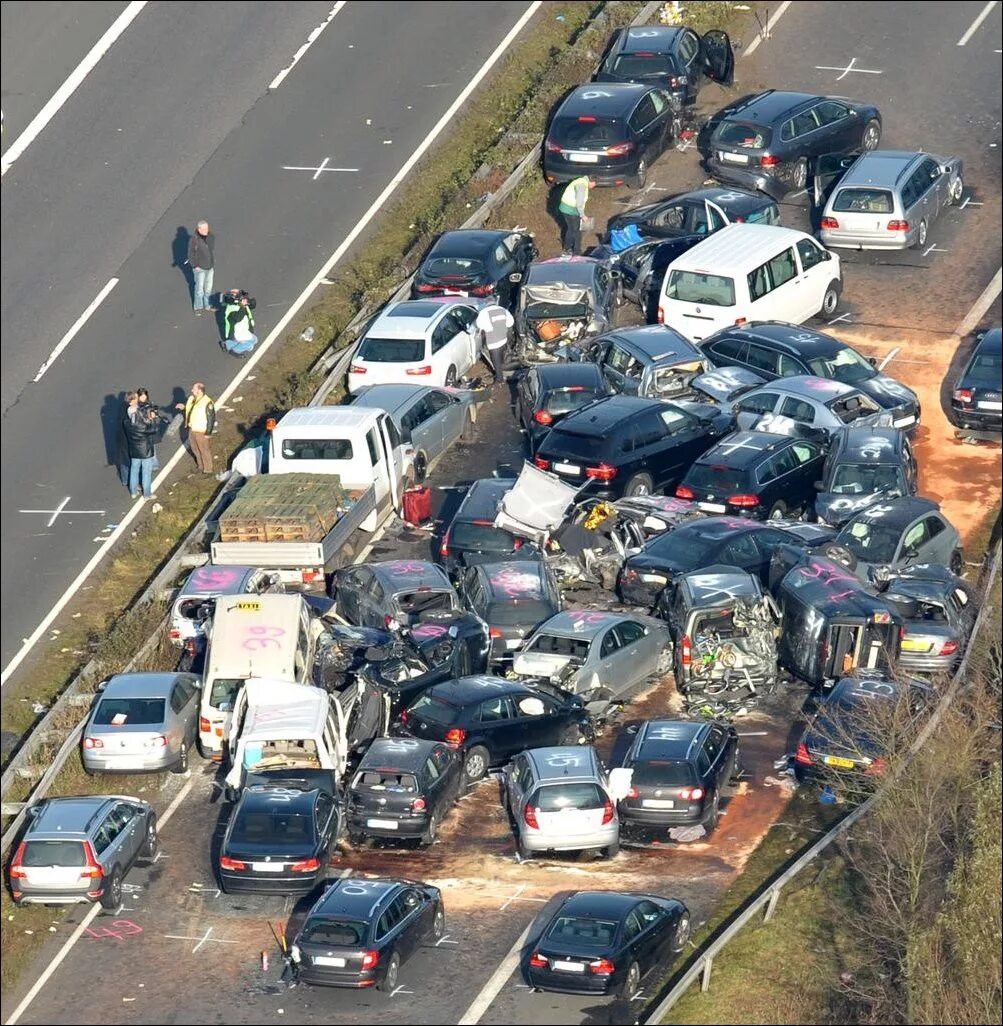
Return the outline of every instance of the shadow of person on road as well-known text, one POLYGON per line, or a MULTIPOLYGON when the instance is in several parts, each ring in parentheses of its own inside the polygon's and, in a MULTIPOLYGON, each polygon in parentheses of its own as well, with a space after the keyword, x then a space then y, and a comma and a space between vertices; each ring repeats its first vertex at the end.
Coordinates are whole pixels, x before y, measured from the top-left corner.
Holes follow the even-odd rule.
POLYGON ((177 267, 184 278, 188 288, 190 301, 194 302, 194 276, 192 270, 187 262, 188 249, 190 238, 190 231, 184 226, 179 226, 176 231, 176 235, 172 241, 172 267, 177 267))
POLYGON ((122 420, 125 410, 125 390, 105 395, 100 412, 102 431, 105 446, 107 465, 116 467, 120 481, 128 488, 129 459, 125 436, 122 426, 122 420))

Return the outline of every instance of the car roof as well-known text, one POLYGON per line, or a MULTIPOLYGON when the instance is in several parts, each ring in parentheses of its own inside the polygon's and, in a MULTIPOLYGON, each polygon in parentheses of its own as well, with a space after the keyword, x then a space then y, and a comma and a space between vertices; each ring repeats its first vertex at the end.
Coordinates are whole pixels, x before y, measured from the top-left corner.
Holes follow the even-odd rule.
POLYGON ((721 465, 740 470, 746 469, 757 464, 766 456, 777 452, 803 440, 796 437, 771 433, 763 431, 736 431, 722 439, 697 459, 696 463, 711 466, 721 465))
POLYGON ((238 801, 239 808, 243 811, 265 811, 280 806, 282 810, 296 814, 310 814, 320 793, 319 787, 303 790, 290 787, 286 784, 273 785, 265 784, 256 784, 245 788, 242 792, 238 801))
POLYGON ((429 561, 419 560, 392 560, 365 564, 389 588, 398 592, 435 588, 452 588, 449 578, 441 567, 429 561))
POLYGON ((738 189, 725 188, 721 186, 712 186, 686 192, 666 199, 690 199, 709 200, 716 204, 729 213, 741 214, 777 205, 771 197, 761 193, 753 193, 738 189))
POLYGON ((538 365, 535 369, 538 381, 545 390, 580 385, 602 384, 603 380, 601 373, 597 365, 590 362, 569 362, 565 363, 545 364, 538 365))
POLYGON ((739 339, 752 342, 757 341, 767 342, 776 348, 794 355, 815 356, 832 354, 846 348, 846 343, 824 333, 815 331, 807 327, 779 321, 754 321, 741 326, 728 327, 703 340, 702 345, 709 343, 720 337, 739 339))
POLYGON ((427 386, 402 384, 378 384, 362 387, 354 395, 352 405, 363 407, 370 407, 386 411, 392 414, 400 411, 422 396, 439 390, 427 386))
POLYGON ((395 338, 407 339, 424 338, 434 326, 446 313, 452 303, 437 303, 427 299, 420 300, 406 300, 387 306, 372 323, 365 333, 364 337, 395 338))
POLYGON ((762 596, 762 590, 757 578, 746 571, 736 567, 718 564, 683 574, 679 579, 679 585, 685 587, 695 605, 727 605, 740 598, 746 598, 757 600, 762 596))
POLYGON ((602 83, 586 83, 573 89, 560 106, 555 114, 555 118, 561 116, 591 115, 611 118, 624 117, 628 115, 641 97, 652 89, 651 84, 632 83, 604 82, 602 83))
POLYGON ((741 275, 750 272, 785 247, 812 237, 799 230, 780 226, 755 223, 731 223, 716 231, 681 255, 669 265, 669 270, 687 270, 693 272, 720 275, 741 275))
POLYGON ((555 915, 572 915, 578 917, 614 917, 619 920, 641 899, 641 895, 610 891, 581 891, 571 894, 558 908, 555 915))
POLYGON ((932 500, 916 496, 908 496, 886 500, 866 508, 852 518, 851 523, 868 521, 875 521, 895 527, 903 527, 919 517, 929 513, 940 511, 939 504, 932 500))
POLYGON ((38 811, 31 820, 25 835, 26 840, 49 836, 65 836, 69 834, 82 834, 86 833, 95 817, 115 801, 115 797, 98 795, 47 799, 39 804, 38 811))
POLYGON ((643 732, 637 754, 646 759, 690 759, 694 743, 707 727, 707 722, 662 719, 649 721, 643 725, 643 732))
POLYGON ((172 672, 130 672, 116 675, 110 678, 106 686, 100 693, 100 698, 168 698, 174 684, 182 675, 172 672))
POLYGON ((665 404, 658 401, 635 396, 618 394, 598 398, 586 407, 565 416, 551 432, 562 432, 579 435, 587 435, 604 437, 613 433, 624 420, 649 410, 664 408, 665 404))
POLYGON ((748 121, 763 125, 770 125, 799 109, 827 97, 817 94, 770 89, 752 96, 738 106, 730 110, 724 120, 748 121))
POLYGON ((835 457, 841 461, 856 461, 877 464, 885 464, 900 465, 904 443, 904 437, 900 429, 890 427, 860 426, 849 425, 841 429, 834 451, 835 457))
POLYGON ((591 285, 594 280, 598 269, 603 266, 600 261, 587 257, 577 256, 575 257, 559 257, 535 261, 528 265, 523 285, 531 286, 545 284, 591 285))
POLYGON ((783 579, 795 590, 800 603, 817 608, 825 608, 828 615, 837 618, 871 619, 876 613, 888 614, 894 622, 901 622, 901 618, 893 609, 891 603, 867 589, 863 582, 844 567, 814 553, 802 553, 800 560, 788 570, 783 579))
POLYGON ((540 558, 480 563, 475 568, 475 572, 483 577, 491 602, 508 601, 515 602, 527 599, 541 599, 545 597, 544 582, 544 565, 540 558))
POLYGON ((622 340, 656 361, 673 359, 678 360, 694 360, 703 358, 701 351, 691 342, 674 329, 661 325, 645 325, 615 330, 600 337, 603 339, 622 340))
POLYGON ((830 379, 809 375, 799 375, 779 378, 755 390, 761 392, 774 390, 827 404, 837 399, 861 393, 859 389, 851 385, 830 379))
POLYGON ((467 518, 480 518, 489 516, 493 520, 498 511, 498 504, 505 493, 512 489, 516 482, 514 478, 489 478, 475 480, 470 486, 455 515, 454 519, 467 518))
POLYGON ((502 240, 513 234, 509 231, 481 229, 457 229, 444 232, 433 245, 426 258, 448 256, 479 256, 490 252, 502 240))
POLYGON ((900 683, 892 677, 881 674, 880 679, 894 690, 895 695, 890 695, 884 690, 863 691, 860 689, 861 679, 856 677, 843 677, 834 684, 827 696, 823 700, 823 704, 850 704, 847 700, 858 696, 888 701, 896 697, 901 689, 900 683))
POLYGON ((437 748, 442 746, 437 742, 423 739, 399 737, 400 738, 377 738, 373 740, 359 764, 358 771, 380 767, 414 771, 420 768, 428 756, 437 748))
POLYGON ((556 780, 574 780, 593 779, 599 774, 598 757, 593 747, 580 745, 552 746, 527 750, 525 754, 536 770, 541 782, 552 782, 556 780))
POLYGON ((405 881, 393 879, 369 879, 352 877, 335 881, 311 910, 308 916, 325 915, 332 916, 341 915, 364 919, 368 919, 379 905, 390 895, 405 885, 405 881))
POLYGON ((360 407, 353 405, 344 406, 323 406, 294 408, 283 415, 276 429, 280 435, 290 428, 312 430, 317 428, 332 429, 366 430, 376 422, 380 414, 379 410, 360 407))
POLYGON ((602 612, 591 610, 565 610, 545 621, 539 628, 539 632, 565 637, 572 637, 591 640, 611 627, 627 619, 634 619, 623 614, 602 612))
POLYGON ((875 150, 861 155, 848 169, 838 182, 838 188, 867 185, 893 188, 901 182, 908 171, 923 157, 933 156, 921 151, 875 150))
POLYGON ((620 31, 615 49, 616 53, 671 53, 684 28, 676 26, 643 25, 645 26, 631 27, 620 31))
POLYGON ((488 675, 471 675, 434 684, 427 692, 455 705, 465 705, 481 701, 486 697, 529 692, 528 688, 519 682, 488 675))
POLYGON ((975 353, 994 353, 999 354, 1003 345, 1003 332, 999 327, 988 330, 979 341, 975 349, 975 353))
POLYGON ((252 576, 258 572, 257 568, 249 566, 220 566, 211 563, 195 568, 191 573, 179 592, 179 596, 210 596, 245 593, 247 584, 252 576))

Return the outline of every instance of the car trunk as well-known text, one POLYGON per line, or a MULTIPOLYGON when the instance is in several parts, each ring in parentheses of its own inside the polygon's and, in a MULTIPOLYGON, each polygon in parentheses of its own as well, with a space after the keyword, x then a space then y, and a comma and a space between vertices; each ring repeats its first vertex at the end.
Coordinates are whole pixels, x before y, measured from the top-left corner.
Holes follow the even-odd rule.
POLYGON ((593 834, 602 828, 608 800, 595 784, 588 783, 576 784, 563 783, 540 788, 530 801, 541 833, 554 837, 568 838, 578 835, 593 834))
POLYGON ((417 780, 413 774, 390 768, 361 770, 357 775, 349 793, 349 812, 355 816, 365 818, 367 826, 376 829, 398 829, 403 821, 410 820, 417 813, 424 814, 424 802, 421 797, 417 780), (420 809, 414 808, 417 800, 420 804, 420 809))
POLYGON ((698 816, 702 809, 703 801, 694 770, 688 763, 677 760, 652 760, 634 766, 631 775, 631 790, 624 801, 626 806, 650 813, 684 817, 698 816), (691 798, 696 793, 700 793, 700 798, 691 798))
POLYGON ((860 669, 888 669, 888 650, 894 647, 895 636, 900 628, 894 623, 884 624, 856 621, 830 623, 823 647, 823 678, 839 678, 860 669))
POLYGON ((19 890, 42 890, 57 893, 64 892, 68 893, 100 888, 100 883, 95 879, 81 876, 87 868, 88 859, 84 846, 80 841, 50 840, 31 840, 26 842, 21 856, 19 869, 25 875, 13 886, 19 890))
POLYGON ((536 349, 537 358, 541 355, 552 357, 556 348, 576 342, 584 336, 592 316, 589 291, 585 287, 555 283, 524 286, 522 299, 527 337, 523 340, 530 350, 536 349))

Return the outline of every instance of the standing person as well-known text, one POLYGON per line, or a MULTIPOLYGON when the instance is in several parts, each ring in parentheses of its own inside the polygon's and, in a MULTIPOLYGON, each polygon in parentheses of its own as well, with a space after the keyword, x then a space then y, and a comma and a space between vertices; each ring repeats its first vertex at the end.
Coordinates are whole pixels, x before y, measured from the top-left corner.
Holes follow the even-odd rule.
POLYGON ((565 254, 578 255, 581 247, 581 230, 589 193, 596 185, 596 180, 586 175, 582 175, 568 182, 561 193, 558 209, 563 221, 562 243, 565 254))
POLYGON ((192 453, 198 468, 203 474, 211 474, 213 470, 213 460, 209 436, 214 432, 216 421, 214 402, 205 392, 204 384, 198 381, 192 385, 190 394, 185 403, 176 404, 176 408, 184 411, 184 420, 192 453))
MULTIPOLYGON (((144 416, 148 416, 157 427, 157 435, 154 440, 155 446, 162 440, 164 426, 171 421, 171 416, 151 402, 148 390, 144 387, 138 387, 135 392, 139 409, 144 416)), ((155 474, 159 469, 159 458, 154 447, 154 457, 153 470, 155 474)))
POLYGON ((510 331, 514 324, 514 318, 509 310, 497 304, 490 304, 479 310, 475 323, 483 354, 491 367, 496 383, 505 380, 503 371, 506 346, 509 340, 510 331))
POLYGON ((201 316, 202 311, 211 309, 210 297, 213 289, 214 269, 214 248, 215 240, 207 221, 201 220, 197 223, 195 234, 191 236, 188 247, 187 260, 192 269, 194 281, 193 294, 193 308, 196 316, 201 316))
POLYGON ((255 300, 244 290, 233 289, 226 293, 224 312, 225 335, 223 345, 227 352, 240 357, 249 354, 257 344, 258 339, 254 332, 255 325, 253 311, 255 307, 255 300))
POLYGON ((120 480, 124 487, 130 488, 130 468, 131 462, 125 423, 126 418, 133 419, 138 411, 138 396, 136 391, 130 391, 125 394, 122 416, 119 420, 117 427, 117 461, 120 480))
POLYGON ((155 453, 154 442, 158 430, 157 417, 148 410, 140 409, 137 402, 135 414, 130 414, 128 407, 123 416, 122 424, 127 444, 128 454, 130 458, 129 483, 130 494, 133 499, 138 498, 140 485, 144 499, 154 497, 152 490, 153 466, 155 453))

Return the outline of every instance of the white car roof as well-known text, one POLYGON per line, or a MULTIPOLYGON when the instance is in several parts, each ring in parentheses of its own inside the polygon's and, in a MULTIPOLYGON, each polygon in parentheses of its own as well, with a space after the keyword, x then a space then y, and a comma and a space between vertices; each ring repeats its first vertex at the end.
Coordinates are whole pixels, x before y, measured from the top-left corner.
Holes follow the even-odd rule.
POLYGON ((377 408, 351 405, 352 406, 326 406, 295 408, 284 415, 275 429, 280 435, 291 429, 317 428, 334 429, 357 429, 366 430, 376 421, 383 411, 377 408))
POLYGON ((248 705, 247 712, 239 737, 239 741, 297 739, 319 736, 323 731, 329 710, 329 697, 326 691, 309 685, 262 679, 250 679, 244 685, 248 705))
POLYGON ((737 223, 725 226, 680 256, 669 265, 669 269, 730 276, 747 274, 788 246, 794 246, 798 241, 813 238, 801 231, 780 226, 748 223, 737 223))
POLYGON ((430 299, 408 300, 388 305, 380 314, 365 333, 364 338, 371 336, 389 339, 420 339, 427 338, 438 323, 450 308, 457 305, 465 305, 473 308, 475 304, 463 301, 463 297, 447 298, 435 297, 430 299), (414 310, 419 315, 413 316, 407 315, 410 310, 414 310), (430 313, 426 312, 431 307, 435 307, 434 312, 430 313))

